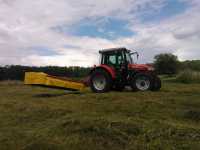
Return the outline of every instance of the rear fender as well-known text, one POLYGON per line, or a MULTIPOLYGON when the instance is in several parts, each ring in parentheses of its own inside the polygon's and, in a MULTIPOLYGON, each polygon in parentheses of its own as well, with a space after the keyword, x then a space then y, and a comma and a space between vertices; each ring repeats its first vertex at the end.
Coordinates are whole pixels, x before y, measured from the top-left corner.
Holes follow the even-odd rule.
POLYGON ((110 67, 106 65, 99 65, 101 66, 94 67, 90 72, 90 74, 93 74, 91 73, 97 69, 102 69, 109 73, 113 80, 114 79, 116 78, 116 74, 114 68, 110 67))

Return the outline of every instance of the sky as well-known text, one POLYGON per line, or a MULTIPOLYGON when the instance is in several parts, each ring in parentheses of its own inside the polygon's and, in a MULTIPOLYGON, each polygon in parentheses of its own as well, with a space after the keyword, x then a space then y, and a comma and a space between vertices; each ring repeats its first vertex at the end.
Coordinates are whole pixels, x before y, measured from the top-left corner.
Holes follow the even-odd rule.
POLYGON ((9 65, 51 66, 91 66, 98 63, 98 50, 106 48, 123 47, 140 52, 140 56, 138 63, 152 63, 155 55, 162 53, 172 53, 178 56, 180 60, 189 60, 200 59, 200 0, 0 0, 0 66, 9 65))

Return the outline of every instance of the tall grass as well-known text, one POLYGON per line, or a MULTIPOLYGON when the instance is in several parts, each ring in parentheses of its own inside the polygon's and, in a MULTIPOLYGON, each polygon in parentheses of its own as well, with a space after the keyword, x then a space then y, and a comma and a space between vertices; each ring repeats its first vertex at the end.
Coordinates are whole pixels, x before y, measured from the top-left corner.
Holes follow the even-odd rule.
POLYGON ((200 72, 194 71, 187 69, 189 70, 185 70, 179 73, 176 78, 176 81, 184 83, 200 83, 200 72))
POLYGON ((189 85, 165 82, 161 91, 156 93, 152 92, 132 92, 128 91, 120 92, 112 92, 101 94, 95 94, 90 91, 85 91, 80 94, 40 87, 36 87, 14 84, 4 81, 4 85, 0 85, 0 150, 125 150, 131 150, 135 149, 140 150, 167 150, 171 149, 178 150, 198 150, 200 146, 200 108, 199 94, 200 84, 187 84, 189 85))

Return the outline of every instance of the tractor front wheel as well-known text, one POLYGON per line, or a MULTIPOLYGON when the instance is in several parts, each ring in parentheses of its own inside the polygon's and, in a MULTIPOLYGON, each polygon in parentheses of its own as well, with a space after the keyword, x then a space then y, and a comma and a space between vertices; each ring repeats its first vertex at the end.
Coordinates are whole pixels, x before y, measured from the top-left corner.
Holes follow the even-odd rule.
POLYGON ((110 91, 112 84, 112 80, 109 74, 105 71, 101 69, 97 70, 96 70, 91 74, 90 81, 90 87, 93 92, 98 93, 102 93, 110 91))
POLYGON ((150 75, 142 74, 138 74, 134 76, 133 79, 131 83, 131 87, 133 91, 146 91, 152 89, 153 84, 152 83, 152 79, 150 75))

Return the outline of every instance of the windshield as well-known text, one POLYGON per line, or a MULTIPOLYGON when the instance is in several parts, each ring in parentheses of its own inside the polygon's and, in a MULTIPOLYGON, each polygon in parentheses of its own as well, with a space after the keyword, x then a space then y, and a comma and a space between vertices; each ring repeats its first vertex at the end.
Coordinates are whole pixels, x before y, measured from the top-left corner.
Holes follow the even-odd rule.
POLYGON ((134 63, 133 62, 132 58, 130 54, 131 53, 126 53, 127 62, 130 64, 134 63))
POLYGON ((140 55, 136 52, 128 52, 130 53, 126 53, 126 55, 128 63, 135 64, 136 64, 139 56, 140 55))

